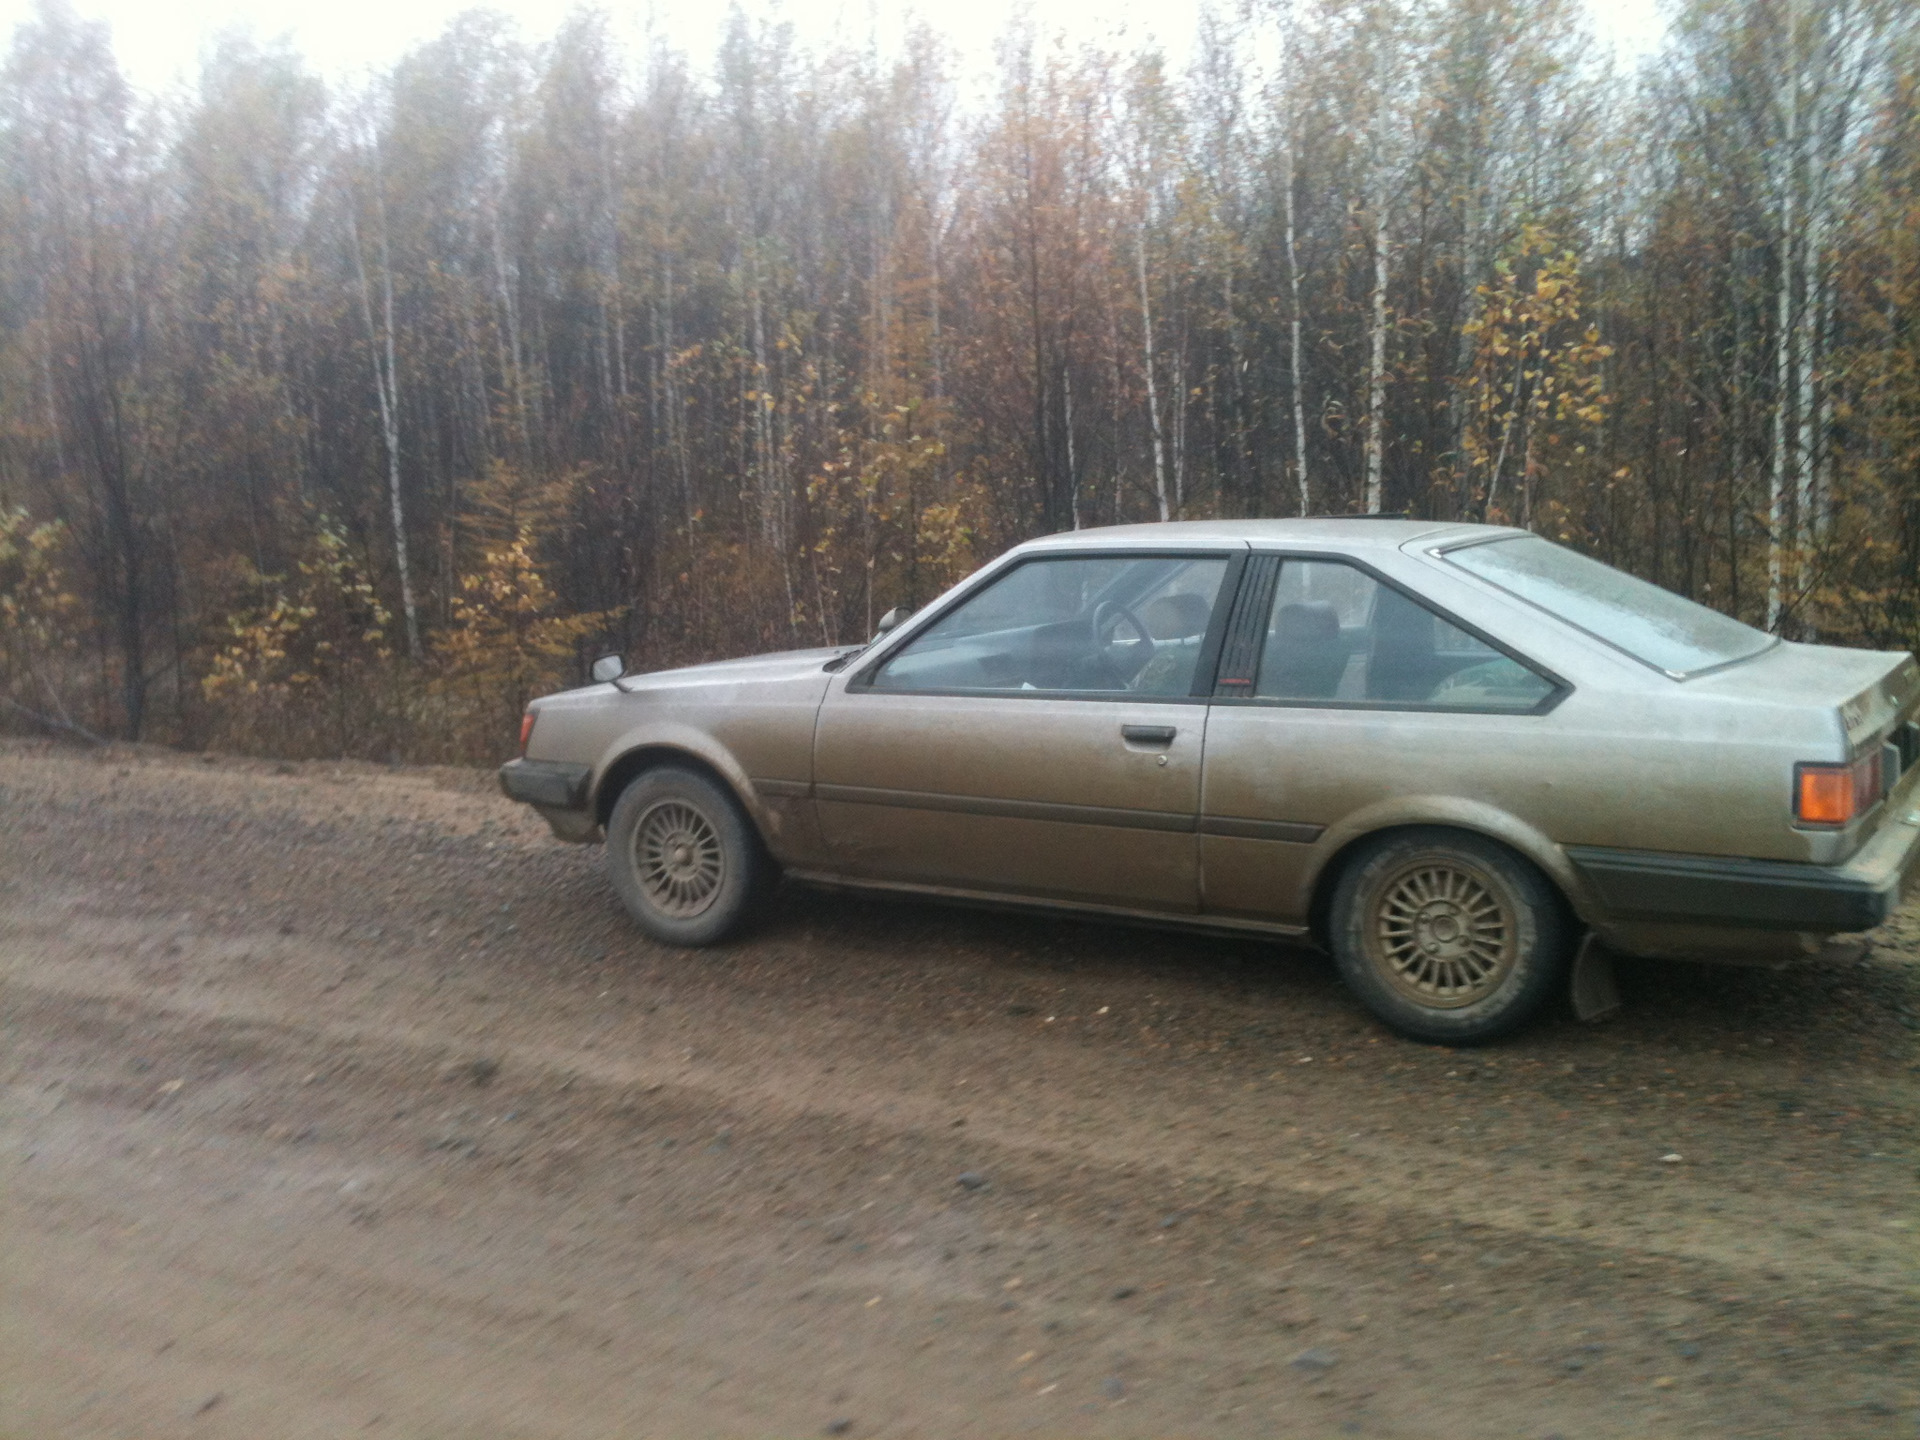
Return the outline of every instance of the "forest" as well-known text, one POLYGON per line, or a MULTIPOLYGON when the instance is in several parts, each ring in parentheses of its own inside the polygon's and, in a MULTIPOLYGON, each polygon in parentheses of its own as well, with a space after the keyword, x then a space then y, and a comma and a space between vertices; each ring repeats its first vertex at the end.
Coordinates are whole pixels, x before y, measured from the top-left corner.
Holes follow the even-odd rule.
POLYGON ((920 605, 1015 541, 1075 527, 1185 518, 1385 512, 1519 524, 1791 638, 1900 649, 1920 647, 1920 9, 1906 0, 1683 0, 1659 52, 1631 74, 1604 58, 1578 0, 1265 0, 1203 12, 1191 62, 1084 47, 1018 24, 999 41, 992 84, 975 96, 941 36, 819 47, 736 9, 715 55, 624 51, 591 9, 534 42, 476 10, 362 85, 329 88, 289 49, 231 34, 211 46, 192 90, 153 98, 125 81, 105 28, 45 0, 0 58, 0 728, 283 755, 481 761, 510 751, 522 703, 617 649, 637 668, 864 639, 889 607, 920 605))

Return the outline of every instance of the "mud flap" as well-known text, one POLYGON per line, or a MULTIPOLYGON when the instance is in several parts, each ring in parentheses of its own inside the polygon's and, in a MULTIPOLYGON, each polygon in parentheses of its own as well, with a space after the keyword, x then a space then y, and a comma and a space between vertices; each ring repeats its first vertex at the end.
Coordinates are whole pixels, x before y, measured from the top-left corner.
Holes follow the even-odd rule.
POLYGON ((1570 992, 1575 1017, 1581 1022, 1598 1023, 1620 1011, 1621 1002, 1611 957, 1595 935, 1589 932, 1582 940, 1572 966, 1570 992))

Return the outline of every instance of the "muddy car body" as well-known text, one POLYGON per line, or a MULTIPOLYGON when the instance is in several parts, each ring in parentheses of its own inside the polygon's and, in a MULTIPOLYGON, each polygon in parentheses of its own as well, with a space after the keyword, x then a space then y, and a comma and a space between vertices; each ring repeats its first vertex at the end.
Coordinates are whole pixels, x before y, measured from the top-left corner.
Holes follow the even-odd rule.
POLYGON ((662 938, 701 944, 727 932, 777 870, 797 879, 1319 940, 1334 952, 1349 983, 1392 1026, 1427 1039, 1473 1041, 1510 1031, 1554 994, 1587 936, 1626 954, 1778 964, 1825 936, 1871 928, 1888 914, 1920 849, 1915 782, 1920 769, 1920 675, 1911 656, 1782 642, 1517 530, 1394 519, 1177 523, 1079 532, 1021 545, 867 646, 784 653, 614 679, 533 702, 523 757, 501 771, 505 792, 537 806, 564 840, 609 840, 609 872, 639 921, 662 938))

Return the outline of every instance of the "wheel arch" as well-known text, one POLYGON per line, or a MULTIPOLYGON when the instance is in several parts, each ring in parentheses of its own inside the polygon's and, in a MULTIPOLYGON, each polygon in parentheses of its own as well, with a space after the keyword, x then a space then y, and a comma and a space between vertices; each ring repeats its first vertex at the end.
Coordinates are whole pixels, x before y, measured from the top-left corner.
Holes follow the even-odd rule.
POLYGON ((622 792, 638 774, 671 763, 703 774, 723 787, 738 802, 764 847, 767 842, 767 825, 749 778, 735 765, 728 764, 724 758, 711 756, 694 747, 671 738, 658 738, 637 742, 619 750, 601 769, 592 795, 592 812, 603 831, 622 792))
POLYGON ((1592 925, 1592 900, 1561 847, 1536 828, 1507 813, 1479 803, 1439 797, 1429 801, 1401 805, 1386 813, 1362 812, 1330 830, 1321 842, 1328 853, 1312 876, 1307 909, 1309 933, 1323 949, 1329 945, 1331 904, 1342 873, 1360 851, 1387 836, 1411 830, 1440 829, 1459 831, 1502 845, 1533 865, 1549 881, 1578 925, 1592 925))

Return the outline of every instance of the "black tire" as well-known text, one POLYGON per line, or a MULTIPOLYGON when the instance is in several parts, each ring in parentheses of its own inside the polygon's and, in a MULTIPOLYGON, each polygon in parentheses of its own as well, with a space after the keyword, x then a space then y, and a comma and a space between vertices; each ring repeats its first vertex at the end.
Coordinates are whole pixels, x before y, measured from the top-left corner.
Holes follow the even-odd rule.
POLYGON ((1386 834, 1352 857, 1340 875, 1332 898, 1329 929, 1333 952, 1345 983, 1378 1018, 1398 1033, 1421 1041, 1460 1046, 1485 1043, 1509 1035, 1533 1019, 1565 983, 1575 930, 1559 892, 1532 864, 1496 842, 1468 832, 1422 827, 1386 834))
POLYGON ((726 788, 701 772, 668 764, 644 771, 629 783, 616 802, 606 828, 606 865, 612 885, 641 929, 654 938, 679 946, 700 947, 721 941, 744 925, 775 878, 774 866, 750 820, 726 788))

